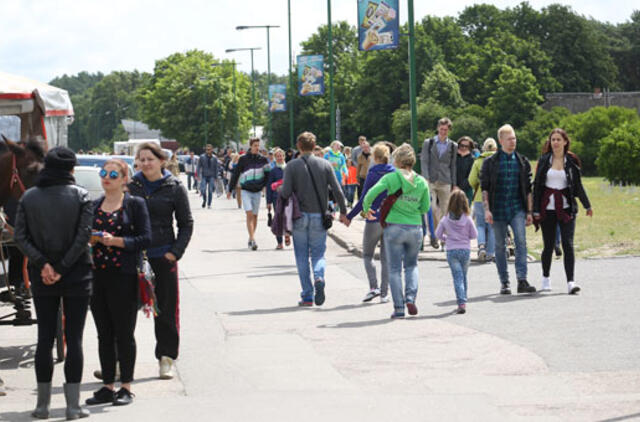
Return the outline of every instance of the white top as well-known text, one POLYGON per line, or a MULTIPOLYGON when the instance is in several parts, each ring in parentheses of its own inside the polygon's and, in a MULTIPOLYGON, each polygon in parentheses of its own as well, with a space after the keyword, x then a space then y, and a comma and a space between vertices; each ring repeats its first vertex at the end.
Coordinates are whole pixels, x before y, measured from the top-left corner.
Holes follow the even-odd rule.
MULTIPOLYGON (((564 169, 560 170, 556 170, 552 168, 550 168, 547 173, 546 181, 545 186, 552 189, 562 190, 568 187, 567 179, 566 174, 564 169)), ((546 208, 548 210, 555 210, 555 201, 553 193, 549 199, 549 203, 546 208)), ((563 197, 563 208, 568 208, 569 206, 566 197, 563 197)))

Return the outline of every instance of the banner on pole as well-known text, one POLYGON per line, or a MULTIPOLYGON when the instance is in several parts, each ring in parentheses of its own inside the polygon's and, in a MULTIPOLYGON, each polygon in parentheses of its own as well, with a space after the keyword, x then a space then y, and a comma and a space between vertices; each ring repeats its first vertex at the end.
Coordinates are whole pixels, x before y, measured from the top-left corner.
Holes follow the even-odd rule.
POLYGON ((358 0, 358 18, 359 49, 363 51, 393 49, 398 48, 399 30, 399 20, 398 15, 399 9, 398 0, 358 0))
POLYGON ((323 55, 313 55, 309 56, 297 56, 298 73, 299 93, 301 96, 320 95, 324 95, 324 82, 323 59, 323 55))
POLYGON ((286 85, 282 84, 273 84, 269 86, 268 90, 269 106, 269 112, 283 112, 287 110, 286 103, 286 85))

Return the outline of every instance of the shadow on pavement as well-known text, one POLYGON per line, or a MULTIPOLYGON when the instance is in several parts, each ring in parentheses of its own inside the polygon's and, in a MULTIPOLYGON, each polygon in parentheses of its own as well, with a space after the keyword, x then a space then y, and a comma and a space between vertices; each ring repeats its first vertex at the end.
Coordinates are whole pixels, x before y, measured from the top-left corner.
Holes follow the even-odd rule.
POLYGON ((364 327, 384 325, 393 322, 393 320, 389 318, 379 320, 357 321, 347 322, 335 324, 326 324, 318 325, 317 328, 360 328, 364 327))
POLYGON ((0 347, 0 370, 8 370, 20 368, 29 368, 33 366, 33 363, 35 354, 36 344, 30 345, 12 346, 0 347))
POLYGON ((286 307, 267 309, 260 309, 240 311, 235 311, 224 313, 224 315, 238 316, 261 315, 283 313, 294 312, 302 310, 309 309, 308 308, 296 306, 289 306, 291 307, 286 307))
POLYGON ((599 421, 600 422, 613 422, 624 421, 633 419, 640 418, 640 413, 634 413, 636 414, 632 414, 613 418, 604 419, 599 421))
POLYGON ((291 270, 293 271, 287 271, 271 273, 257 274, 247 275, 247 278, 260 278, 273 276, 290 275, 296 275, 298 274, 296 270, 291 270))
POLYGON ((338 311, 355 309, 376 305, 380 303, 374 302, 368 302, 366 303, 359 303, 355 304, 343 305, 332 308, 327 308, 317 307, 315 308, 317 312, 321 312, 338 311))
POLYGON ((235 249, 202 249, 201 252, 210 253, 215 253, 236 252, 256 252, 246 248, 239 248, 235 249))
MULTIPOLYGON (((31 421, 36 420, 31 415, 33 409, 30 409, 23 412, 0 412, 0 420, 5 420, 14 422, 25 421, 31 421)), ((60 408, 50 409, 49 420, 66 420, 65 414, 66 410, 63 406, 60 408)), ((114 406, 110 404, 94 406, 85 406, 82 399, 81 401, 82 407, 88 410, 93 414, 104 413, 106 408, 110 409, 114 406)), ((35 409, 36 401, 34 396, 33 406, 35 409)))
MULTIPOLYGON (((539 292, 532 294, 506 295, 494 294, 484 295, 476 297, 468 298, 467 302, 469 303, 490 301, 496 303, 504 303, 522 300, 539 299, 546 297, 563 296, 567 295, 563 293, 546 293, 542 294, 539 292)), ((434 305, 442 307, 445 306, 456 306, 458 302, 454 299, 446 301, 433 303, 434 305)))

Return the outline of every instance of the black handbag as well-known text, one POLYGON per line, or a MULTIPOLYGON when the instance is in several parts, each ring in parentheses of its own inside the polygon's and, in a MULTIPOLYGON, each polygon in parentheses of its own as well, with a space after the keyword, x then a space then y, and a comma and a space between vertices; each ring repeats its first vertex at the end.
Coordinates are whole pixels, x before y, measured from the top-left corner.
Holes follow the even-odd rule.
MULTIPOLYGON (((322 203, 315 181, 306 159, 303 156, 302 159, 304 161, 306 169, 310 176, 312 184, 320 210, 324 209, 323 208, 322 203)), ((326 208, 322 216, 322 224, 325 230, 327 230, 331 228, 333 224, 333 217, 331 212, 326 208)))

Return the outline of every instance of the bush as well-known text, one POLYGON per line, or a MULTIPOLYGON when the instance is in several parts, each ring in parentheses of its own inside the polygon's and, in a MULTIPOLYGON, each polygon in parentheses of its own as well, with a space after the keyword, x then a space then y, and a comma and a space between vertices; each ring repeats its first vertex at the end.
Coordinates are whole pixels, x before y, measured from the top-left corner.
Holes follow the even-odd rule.
POLYGON ((536 111, 532 120, 527 121, 523 127, 517 132, 518 144, 518 151, 522 154, 533 160, 537 159, 540 155, 541 147, 547 139, 550 132, 555 128, 560 127, 560 123, 562 119, 571 115, 570 111, 566 108, 562 107, 554 107, 549 111, 540 108, 536 111))
POLYGON ((600 144, 599 155, 596 162, 599 174, 605 177, 611 182, 616 183, 640 185, 640 120, 630 123, 626 123, 612 131, 610 135, 601 140, 600 144))

